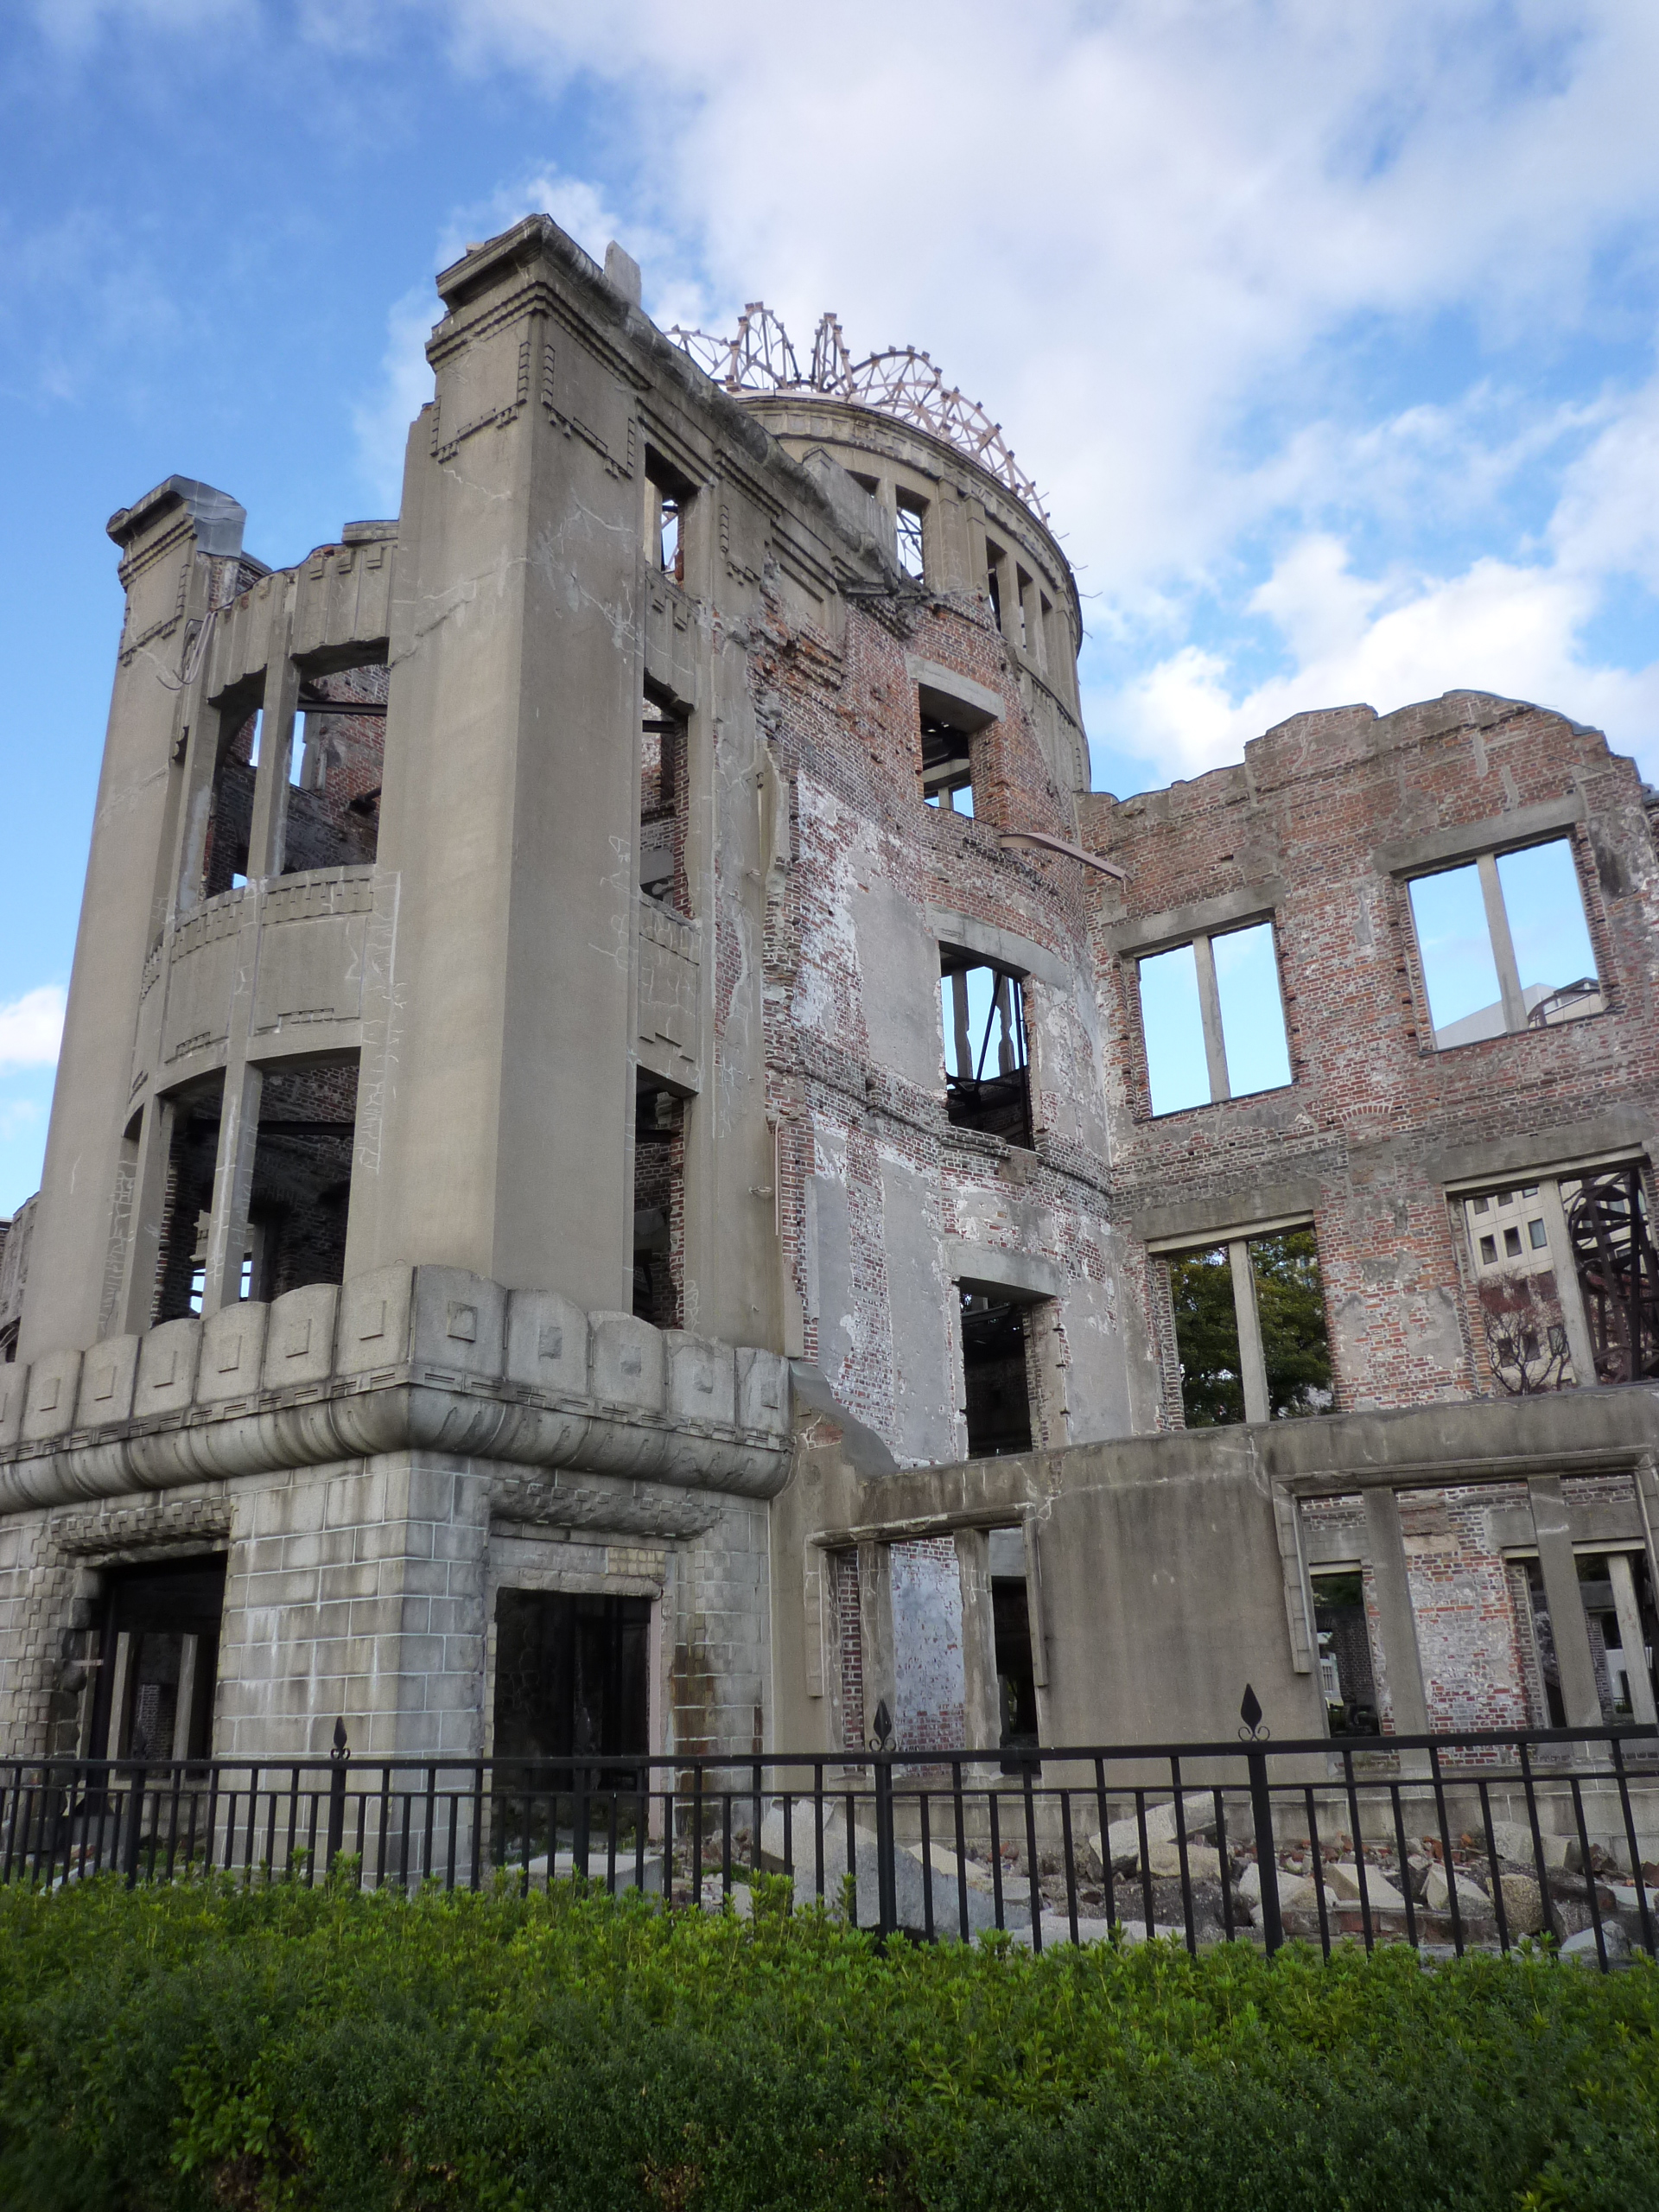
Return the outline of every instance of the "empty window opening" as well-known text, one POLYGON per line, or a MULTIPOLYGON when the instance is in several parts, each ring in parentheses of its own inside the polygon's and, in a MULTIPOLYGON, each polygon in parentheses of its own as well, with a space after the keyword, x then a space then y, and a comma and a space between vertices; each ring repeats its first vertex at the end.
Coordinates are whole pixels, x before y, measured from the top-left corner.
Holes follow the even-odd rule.
POLYGON ((1560 838, 1412 879, 1408 888, 1436 1048, 1445 1049, 1520 1030, 1547 1027, 1599 1013, 1604 1003, 1571 840, 1560 838))
POLYGON ((289 874, 324 867, 372 865, 377 859, 389 681, 388 665, 377 663, 302 679, 299 696, 300 716, 290 748, 282 874, 289 874))
POLYGON ((1023 983, 1019 975, 951 948, 942 950, 941 1001, 948 1117, 952 1124, 1001 1137, 1009 1143, 1029 1150, 1033 1145, 1030 1085, 1023 983))
POLYGON ((1015 573, 1016 592, 1016 640, 1021 650, 1028 652, 1033 650, 1032 608, 1033 580, 1023 570, 1016 568, 1015 573))
POLYGON ((88 1735, 89 1756, 157 1762, 204 1759, 210 1756, 219 1637, 224 1604, 226 1563, 222 1554, 149 1566, 111 1568, 105 1576, 88 1735))
POLYGON ((1262 1233, 1170 1257, 1169 1270, 1184 1420, 1189 1428, 1303 1417, 1331 1413, 1335 1402, 1327 1325, 1316 1239, 1311 1226, 1262 1233))
POLYGON ((1487 1364, 1500 1390, 1515 1396, 1573 1389, 1588 1375, 1599 1383, 1637 1382, 1659 1375, 1659 1258, 1652 1243, 1641 1170, 1634 1163, 1574 1178, 1542 1179, 1537 1185, 1504 1188, 1461 1200, 1487 1364))
POLYGON ((923 793, 927 804, 972 817, 975 813, 971 734, 944 721, 924 708, 920 715, 923 793))
POLYGON ((688 729, 684 715, 664 696, 650 689, 643 700, 638 845, 639 887, 648 897, 684 916, 690 913, 685 854, 688 798, 687 773, 688 729))
POLYGON ((986 544, 987 575, 986 588, 995 623, 999 631, 1004 630, 1003 612, 1003 572, 1006 557, 1002 550, 988 540, 986 544))
POLYGON ((201 896, 208 899, 246 883, 258 741, 262 716, 258 709, 234 709, 220 712, 217 752, 210 795, 201 869, 201 896))
POLYGON ((899 493, 896 501, 895 514, 896 546, 898 564, 903 573, 919 582, 925 579, 924 510, 921 505, 899 493))
POLYGON ((648 564, 683 587, 686 577, 687 524, 694 489, 690 482, 652 449, 647 448, 645 488, 645 534, 648 564))
POLYGON ((1638 1550, 1580 1554, 1576 1563, 1603 1719, 1608 1725, 1653 1722, 1656 1710, 1653 1654, 1659 1630, 1650 1568, 1645 1551, 1638 1550))
POLYGON ((887 1550, 893 1632, 894 1696, 893 1719, 897 1745, 906 1751, 959 1751, 966 1742, 966 1728, 961 1570, 955 1539, 950 1535, 893 1542, 887 1550))
POLYGON ((1332 1735, 1376 1735, 1379 1724, 1362 1570, 1358 1567, 1311 1575, 1320 1682, 1332 1735))
POLYGON ((632 1311, 635 1316, 662 1328, 680 1326, 683 1234, 684 1144, 684 1101, 642 1071, 637 1076, 634 1156, 632 1311))
POLYGON ((1025 1304, 1012 1300, 1005 1289, 965 1283, 959 1285, 964 1408, 969 1459, 1020 1454, 1033 1449, 1028 1323, 1025 1304))
MULTIPOLYGON (((557 1845, 559 1830, 569 1836, 577 1818, 578 1789, 590 1792, 587 1812, 594 1827, 609 1830, 612 1791, 632 1792, 644 1778, 638 1768, 587 1765, 588 1761, 644 1758, 650 1751, 651 1599, 644 1596, 585 1594, 501 1588, 496 1600, 493 1751, 498 1763, 495 1784, 496 1852, 500 1858, 527 1837, 543 1851, 557 1845)), ((618 1829, 631 1835, 639 1808, 625 1802, 617 1805, 618 1829)))
POLYGON ((201 1313, 208 1229, 211 1216, 220 1120, 223 1077, 218 1074, 168 1098, 170 1128, 152 1325, 201 1313))
POLYGON ((267 1300, 308 1284, 342 1282, 352 1181, 358 1071, 354 1060, 266 1073, 262 1088, 245 1245, 241 1259, 241 1295, 267 1300))
POLYGON ((1004 1771, 1018 1771, 1028 1765, 1040 1739, 1023 1534, 1020 1529, 991 1530, 988 1543, 1001 1743, 1004 1771))
POLYGON ((1264 921, 1219 934, 1199 936, 1187 943, 1137 960, 1137 976, 1152 1113, 1160 1116, 1286 1086, 1292 1081, 1272 923, 1264 921))

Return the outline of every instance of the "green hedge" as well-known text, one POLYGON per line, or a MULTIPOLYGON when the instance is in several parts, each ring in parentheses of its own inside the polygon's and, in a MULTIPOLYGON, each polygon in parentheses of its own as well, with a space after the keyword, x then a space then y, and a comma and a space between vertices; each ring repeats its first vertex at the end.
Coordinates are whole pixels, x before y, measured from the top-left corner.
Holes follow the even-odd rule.
POLYGON ((48 2212, 209 2206, 511 2209, 895 2207, 1189 2208, 1601 2208, 1626 2212, 1659 2204, 1659 1972, 1646 1962, 1610 1978, 1545 1957, 1473 1959, 1427 1971, 1403 1948, 1319 1959, 1294 1947, 1270 1964, 1242 1945, 1189 1957, 1173 1944, 1007 1955, 1005 1946, 876 1948, 820 1912, 787 1917, 777 1885, 766 1885, 753 1925, 558 1890, 550 1897, 365 1897, 349 1889, 200 1883, 136 1892, 102 1882, 58 1893, 0 1895, 0 2206, 48 2212))

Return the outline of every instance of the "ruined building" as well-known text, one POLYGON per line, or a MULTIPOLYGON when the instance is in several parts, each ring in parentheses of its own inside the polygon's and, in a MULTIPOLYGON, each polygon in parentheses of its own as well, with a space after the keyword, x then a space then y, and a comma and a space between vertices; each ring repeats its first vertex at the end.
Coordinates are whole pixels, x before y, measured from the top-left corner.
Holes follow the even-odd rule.
POLYGON ((840 1747, 863 1740, 884 1698, 908 1748, 1230 1735, 1247 1679, 1279 1735, 1654 1715, 1656 1292, 1649 1225, 1659 1090, 1659 881, 1650 791, 1596 732, 1525 703, 1464 691, 1381 717, 1363 705, 1298 715, 1247 746, 1244 764, 1123 802, 1090 790, 1076 683, 1081 613, 1071 571, 996 428, 912 352, 855 360, 828 316, 807 365, 759 308, 726 343, 652 327, 620 249, 601 270, 540 217, 473 250, 441 277, 433 399, 411 428, 402 508, 275 572, 245 551, 235 500, 175 476, 111 519, 127 601, 43 1184, 0 1262, 0 1719, 11 1748, 169 1756, 322 1753, 340 1715, 359 1754, 840 1747))

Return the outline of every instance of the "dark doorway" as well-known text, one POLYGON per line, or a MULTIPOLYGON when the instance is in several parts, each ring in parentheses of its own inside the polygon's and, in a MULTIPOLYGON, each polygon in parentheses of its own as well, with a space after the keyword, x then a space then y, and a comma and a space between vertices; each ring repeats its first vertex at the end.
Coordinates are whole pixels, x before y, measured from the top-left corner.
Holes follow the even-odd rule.
POLYGON ((217 1074, 173 1095, 168 1102, 171 1115, 168 1165, 152 1325, 201 1313, 207 1234, 213 1204, 224 1077, 217 1074))
POLYGON ((265 1072, 262 1090, 241 1287, 242 1296, 267 1301, 308 1284, 342 1282, 351 1189, 358 1080, 354 1059, 265 1072))
POLYGON ((1020 1530, 993 1530, 989 1540, 995 1668, 997 1680, 1002 1770, 1014 1773, 1033 1764, 1039 1733, 1027 1587, 1024 1572, 1024 1540, 1020 1530))
POLYGON ((1311 1577, 1322 1691, 1325 1700, 1332 1734, 1375 1735, 1378 1728, 1375 1688, 1361 1569, 1356 1569, 1311 1577))
POLYGON ((1027 1323, 1026 1309, 997 1290, 980 1290, 961 1284, 961 1324, 969 1458, 1003 1456, 1029 1452, 1033 1446, 1027 1362, 1027 1323))
POLYGON ((224 1603, 226 1562, 222 1554, 149 1566, 113 1567, 106 1576, 90 1755, 158 1763, 210 1757, 218 1651, 224 1603))
POLYGON ((634 1316, 664 1329, 680 1326, 679 1243, 683 1228, 684 1165, 684 1102, 642 1071, 636 1075, 632 1309, 634 1316))
POLYGON ((651 1600, 645 1597, 571 1594, 503 1588, 498 1595, 494 1739, 496 1759, 535 1762, 640 1756, 649 1750, 649 1638, 651 1600))

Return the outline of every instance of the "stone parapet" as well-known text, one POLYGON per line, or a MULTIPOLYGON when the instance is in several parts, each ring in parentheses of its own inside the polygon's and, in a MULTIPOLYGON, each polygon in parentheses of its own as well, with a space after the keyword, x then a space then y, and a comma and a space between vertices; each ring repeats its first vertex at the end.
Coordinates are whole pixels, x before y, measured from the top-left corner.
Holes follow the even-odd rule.
POLYGON ((409 1450, 439 1450, 531 1468, 568 1467, 766 1499, 779 1491, 789 1471, 790 1402, 787 1363, 779 1355, 659 1330, 626 1313, 587 1313, 557 1294, 512 1289, 458 1268, 391 1268, 337 1286, 311 1285, 272 1301, 227 1307, 206 1323, 191 1320, 0 1369, 0 1513, 409 1450))

